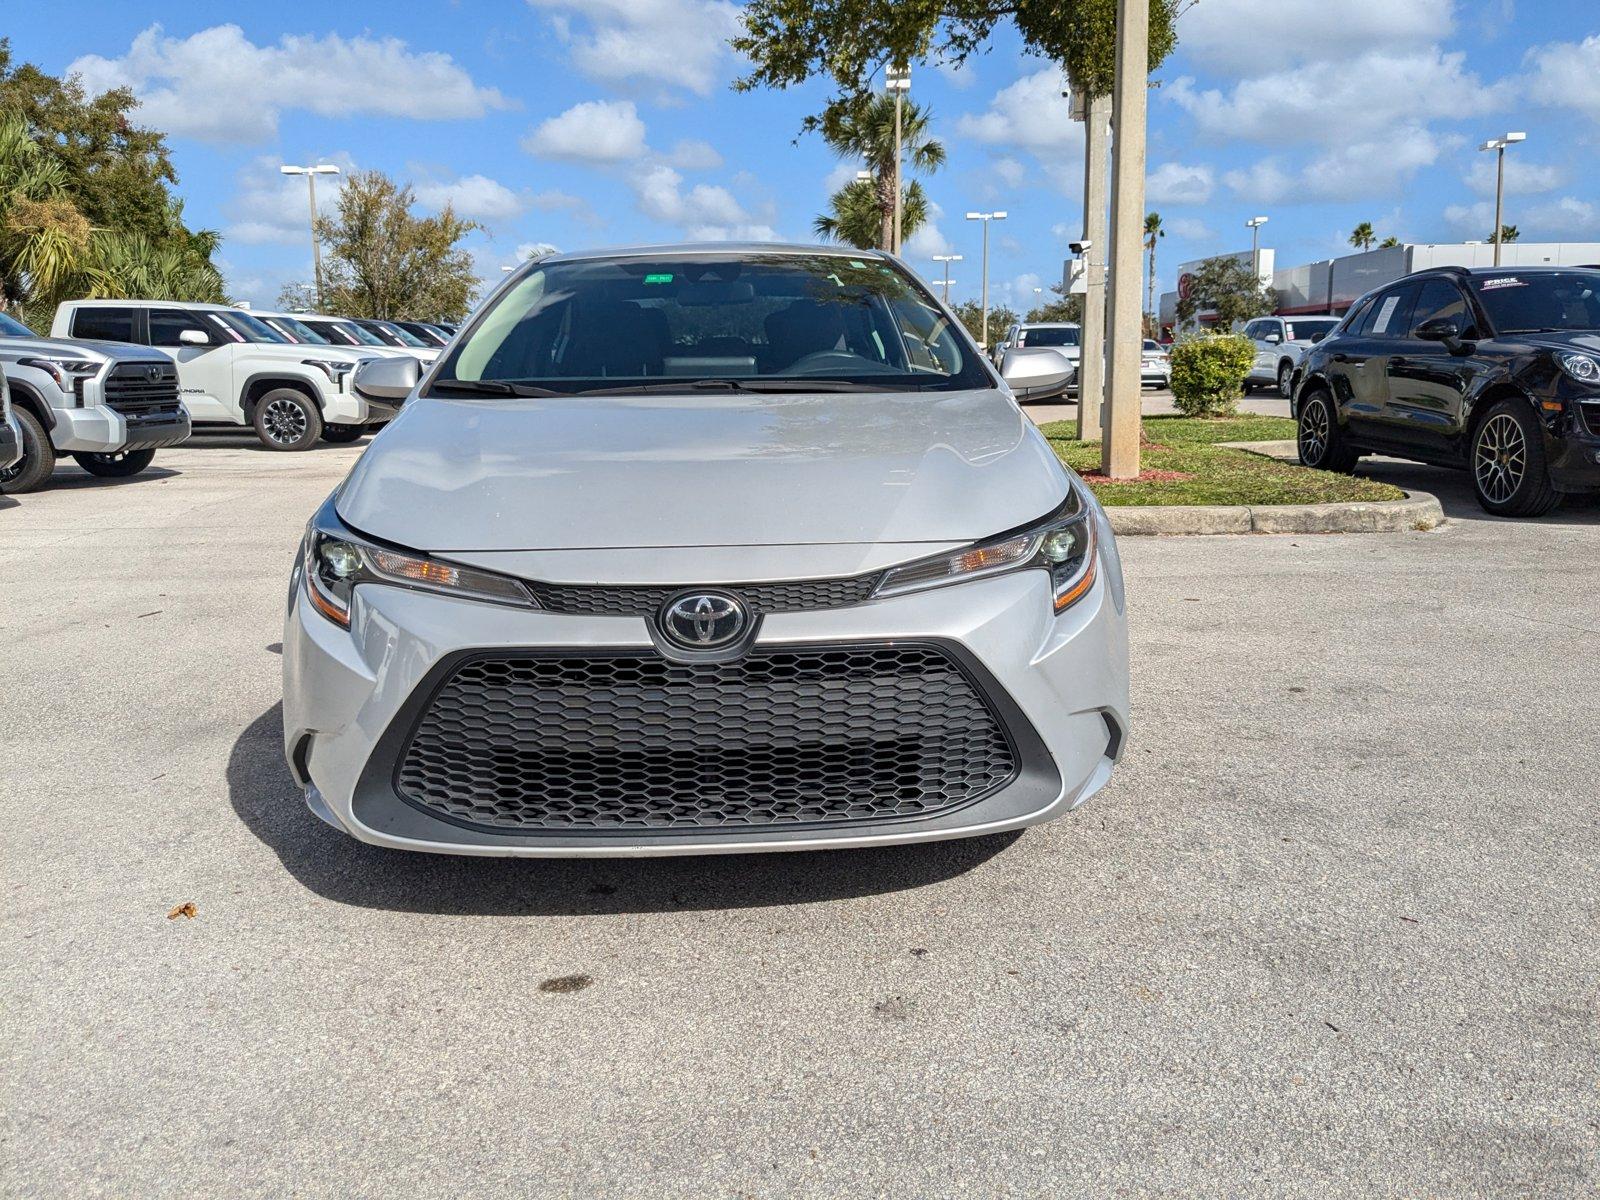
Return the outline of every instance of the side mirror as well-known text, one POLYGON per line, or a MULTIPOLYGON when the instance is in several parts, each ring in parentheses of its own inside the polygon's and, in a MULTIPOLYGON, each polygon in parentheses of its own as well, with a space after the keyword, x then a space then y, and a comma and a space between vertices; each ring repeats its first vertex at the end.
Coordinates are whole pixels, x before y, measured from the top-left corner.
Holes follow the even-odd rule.
POLYGON ((1437 317, 1426 321, 1417 326, 1412 335, 1418 339, 1448 344, 1460 341, 1460 327, 1454 319, 1445 317, 1437 317))
POLYGON ((178 341, 180 345, 195 346, 207 346, 213 344, 211 338, 206 332, 196 329, 183 329, 178 332, 178 341))
POLYGON ((1276 332, 1272 332, 1267 334, 1263 340, 1269 344, 1276 345, 1282 343, 1282 335, 1276 332))
POLYGON ((1313 344, 1317 343, 1323 340, 1327 335, 1326 331, 1317 331, 1312 334, 1310 339, 1313 344))
POLYGON ((357 393, 371 398, 390 401, 405 399, 417 385, 422 373, 421 365, 415 357, 396 357, 369 358, 359 365, 354 373, 352 386, 357 393))
POLYGON ((1077 364, 1053 347, 1019 347, 1007 351, 1002 359, 1001 374, 1019 400, 1048 398, 1064 393, 1076 379, 1077 364))

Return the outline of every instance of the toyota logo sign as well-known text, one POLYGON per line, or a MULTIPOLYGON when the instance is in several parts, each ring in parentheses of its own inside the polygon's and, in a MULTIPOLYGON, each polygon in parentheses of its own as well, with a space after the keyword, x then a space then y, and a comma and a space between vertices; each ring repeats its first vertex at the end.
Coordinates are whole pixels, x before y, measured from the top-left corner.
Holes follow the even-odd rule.
POLYGON ((748 628, 749 618, 746 608, 736 597, 720 592, 685 593, 664 605, 658 619, 661 632, 669 642, 682 648, 708 650, 724 647, 736 641, 748 628))

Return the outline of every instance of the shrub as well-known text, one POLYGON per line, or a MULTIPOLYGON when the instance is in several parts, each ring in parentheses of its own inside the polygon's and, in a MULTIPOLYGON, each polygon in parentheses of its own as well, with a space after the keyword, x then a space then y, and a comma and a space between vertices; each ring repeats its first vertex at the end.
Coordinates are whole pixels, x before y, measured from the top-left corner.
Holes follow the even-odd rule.
POLYGON ((1184 416, 1195 417, 1231 416, 1242 393, 1242 385, 1254 362, 1255 348, 1251 340, 1233 334, 1202 335, 1179 342, 1173 346, 1171 354, 1171 387, 1175 406, 1184 416))

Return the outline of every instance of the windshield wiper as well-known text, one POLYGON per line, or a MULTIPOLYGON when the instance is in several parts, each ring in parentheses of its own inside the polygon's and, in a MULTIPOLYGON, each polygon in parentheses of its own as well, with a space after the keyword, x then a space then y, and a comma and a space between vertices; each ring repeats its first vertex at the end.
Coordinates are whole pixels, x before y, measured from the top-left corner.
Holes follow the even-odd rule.
POLYGON ((499 380, 476 380, 442 379, 434 382, 429 389, 430 394, 441 391, 480 395, 514 396, 519 397, 553 397, 570 394, 536 386, 499 380))

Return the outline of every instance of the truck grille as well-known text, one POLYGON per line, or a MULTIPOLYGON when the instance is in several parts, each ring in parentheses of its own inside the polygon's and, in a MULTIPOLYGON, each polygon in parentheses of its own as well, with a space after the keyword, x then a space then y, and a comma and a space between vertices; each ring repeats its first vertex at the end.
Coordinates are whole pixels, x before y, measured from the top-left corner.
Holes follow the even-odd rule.
POLYGON ((927 816, 986 797, 1018 778, 1018 756, 996 713, 969 675, 946 651, 929 644, 757 649, 734 663, 683 665, 649 652, 497 653, 471 658, 452 670, 427 702, 400 756, 394 783, 400 796, 420 809, 458 822, 514 833, 792 827, 927 816))
MULTIPOLYGON (((735 591, 754 613, 783 613, 835 608, 862 603, 870 597, 881 578, 880 573, 861 577, 752 584, 712 585, 719 589, 735 591)), ((548 611, 570 614, 651 617, 669 598, 686 590, 682 585, 650 586, 567 585, 532 583, 528 585, 540 605, 548 611)))
POLYGON ((1580 407, 1588 429, 1593 434, 1600 435, 1600 401, 1583 401, 1580 407))
POLYGON ((143 421, 171 419, 181 411, 176 365, 170 362, 158 363, 140 361, 116 363, 106 379, 104 387, 106 405, 124 416, 131 428, 143 421))

